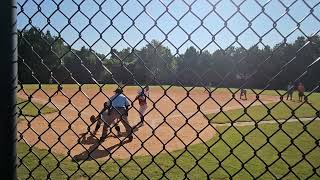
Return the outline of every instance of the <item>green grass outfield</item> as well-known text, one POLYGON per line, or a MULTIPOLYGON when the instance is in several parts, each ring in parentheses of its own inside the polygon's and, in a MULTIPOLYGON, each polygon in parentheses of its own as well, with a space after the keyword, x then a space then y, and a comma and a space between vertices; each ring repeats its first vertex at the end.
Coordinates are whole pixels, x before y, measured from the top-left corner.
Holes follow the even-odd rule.
POLYGON ((21 111, 21 115, 27 116, 31 116, 34 117, 40 114, 45 114, 55 112, 58 110, 56 109, 51 107, 45 106, 41 104, 33 102, 32 103, 26 100, 19 98, 17 98, 18 110, 21 111))
POLYGON ((117 179, 133 178, 144 179, 159 179, 163 175, 170 179, 183 179, 186 171, 189 179, 206 179, 208 173, 210 178, 215 179, 229 179, 228 173, 236 179, 247 179, 252 178, 248 171, 256 178, 269 179, 280 178, 286 175, 285 179, 296 179, 295 175, 301 179, 305 179, 310 176, 314 179, 319 179, 320 169, 312 169, 320 166, 320 150, 319 145, 320 133, 319 129, 320 125, 319 121, 310 122, 305 122, 305 127, 308 132, 304 132, 304 126, 298 122, 285 123, 279 131, 279 125, 271 124, 267 124, 259 125, 259 130, 254 128, 254 126, 248 126, 233 128, 219 127, 218 132, 224 134, 219 137, 218 135, 204 144, 199 144, 188 147, 188 152, 181 150, 173 152, 170 155, 165 153, 154 157, 154 163, 151 156, 144 156, 136 157, 132 160, 111 160, 107 162, 101 160, 78 162, 80 165, 61 155, 54 157, 45 150, 40 150, 36 148, 32 148, 33 153, 29 153, 29 147, 23 143, 18 143, 18 156, 23 159, 20 161, 25 165, 19 165, 18 172, 19 179, 28 179, 30 170, 32 175, 35 179, 46 179, 48 175, 53 179, 65 179, 73 174, 72 179, 77 179, 94 175, 94 179, 107 179, 105 173, 110 177, 117 179), (140 167, 145 168, 142 175, 138 176, 141 172, 140 167), (267 164, 269 172, 261 176, 266 170, 267 164), (289 173, 289 167, 295 174, 289 173), (99 172, 99 164, 103 166, 99 172), (313 138, 308 134, 310 133, 315 137, 313 138), (312 175, 315 171, 318 175, 312 175), (291 143, 291 138, 295 139, 292 141, 293 145, 291 143), (302 151, 306 156, 302 156, 302 151), (119 169, 123 165, 120 173, 119 169))
MULTIPOLYGON (((224 113, 219 113, 211 114, 207 115, 211 122, 216 123, 228 123, 232 121, 235 122, 258 121, 263 120, 272 120, 276 119, 278 120, 282 119, 299 118, 316 117, 317 113, 320 109, 320 93, 312 93, 308 98, 308 102, 298 102, 298 98, 296 92, 294 98, 293 96, 294 101, 289 101, 277 103, 272 103, 264 105, 252 106, 245 109, 237 109, 226 111, 224 115, 224 113), (292 110, 294 110, 294 114, 292 114, 292 110), (270 109, 270 112, 267 110, 270 109)), ((273 92, 268 92, 271 93, 273 92)))

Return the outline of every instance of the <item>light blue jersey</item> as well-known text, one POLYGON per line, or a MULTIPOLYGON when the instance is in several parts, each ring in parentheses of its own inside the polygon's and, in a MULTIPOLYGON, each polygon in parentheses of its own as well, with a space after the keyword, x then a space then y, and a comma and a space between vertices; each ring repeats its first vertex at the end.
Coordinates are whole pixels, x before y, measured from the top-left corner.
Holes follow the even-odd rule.
POLYGON ((124 108, 130 105, 129 104, 129 103, 126 97, 122 94, 116 94, 114 95, 110 98, 111 104, 113 108, 124 108))

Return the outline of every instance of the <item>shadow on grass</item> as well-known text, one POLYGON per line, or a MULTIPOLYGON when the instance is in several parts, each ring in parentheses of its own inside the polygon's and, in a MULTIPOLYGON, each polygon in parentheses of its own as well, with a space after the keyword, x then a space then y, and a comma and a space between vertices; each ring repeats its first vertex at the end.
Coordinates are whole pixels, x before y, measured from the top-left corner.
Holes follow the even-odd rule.
POLYGON ((132 142, 128 139, 119 143, 106 148, 104 148, 101 150, 97 148, 101 145, 101 143, 97 138, 93 137, 90 137, 86 139, 87 144, 88 142, 92 143, 92 145, 86 150, 79 154, 75 155, 72 159, 77 162, 82 161, 90 161, 92 160, 101 158, 106 157, 111 154, 112 150, 123 145, 128 143, 130 142, 132 142))
MULTIPOLYGON (((78 162, 81 161, 88 161, 105 157, 109 155, 112 151, 114 149, 123 145, 132 142, 128 139, 124 140, 120 140, 121 142, 110 147, 106 148, 103 146, 101 147, 104 147, 103 150, 98 149, 101 144, 101 143, 97 137, 91 133, 90 134, 90 135, 86 137, 86 135, 89 133, 86 133, 79 135, 83 138, 80 138, 80 143, 83 144, 92 144, 89 148, 81 153, 76 155, 72 158, 73 160, 78 162)), ((127 133, 123 132, 117 135, 111 134, 113 135, 109 135, 109 137, 113 137, 117 138, 122 137, 127 137, 127 133)), ((135 126, 133 130, 133 132, 139 131, 138 130, 140 126, 135 126)))

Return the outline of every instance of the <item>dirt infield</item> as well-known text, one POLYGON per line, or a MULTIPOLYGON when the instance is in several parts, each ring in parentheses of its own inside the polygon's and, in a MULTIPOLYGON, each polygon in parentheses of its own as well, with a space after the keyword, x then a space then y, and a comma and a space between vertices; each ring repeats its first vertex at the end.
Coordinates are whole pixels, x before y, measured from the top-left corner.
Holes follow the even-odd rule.
MULTIPOLYGON (((32 101, 44 104, 50 101, 49 106, 58 108, 60 112, 43 115, 23 121, 18 124, 18 136, 23 137, 24 141, 30 145, 34 145, 39 148, 44 149, 51 149, 54 153, 65 154, 82 158, 86 157, 88 150, 93 150, 91 156, 96 159, 101 158, 127 158, 133 155, 145 155, 154 154, 181 149, 187 145, 204 142, 212 138, 215 134, 215 130, 204 117, 202 113, 198 112, 198 107, 204 114, 217 112, 224 110, 234 109, 249 105, 257 97, 249 94, 247 101, 239 100, 229 100, 233 97, 230 92, 218 92, 214 93, 210 96, 200 88, 192 91, 188 94, 183 88, 171 88, 165 91, 158 87, 150 87, 150 99, 153 100, 148 102, 148 112, 145 116, 146 122, 144 126, 134 130, 134 141, 120 145, 120 140, 112 134, 111 134, 102 145, 98 146, 97 139, 89 134, 83 135, 91 124, 91 131, 93 131, 94 127, 89 120, 91 114, 97 115, 103 104, 107 99, 105 95, 109 97, 114 94, 112 89, 99 91, 99 88, 93 88, 83 89, 83 93, 75 88, 63 88, 64 96, 60 93, 51 99, 47 98, 54 93, 55 89, 46 89, 42 91, 34 92, 30 90, 25 93, 21 91, 17 95, 22 98, 32 95, 32 101)), ((134 106, 129 112, 129 120, 131 125, 135 125, 139 122, 138 107, 138 103, 135 101, 134 106)), ((137 94, 138 87, 125 87, 124 94, 133 100, 137 94)), ((261 96, 260 98, 265 104, 279 100, 274 96, 261 96)), ((97 135, 98 139, 101 134, 101 130, 97 135)), ((124 131, 124 127, 120 124, 122 131, 124 131)), ((257 101, 254 105, 260 105, 257 101)))

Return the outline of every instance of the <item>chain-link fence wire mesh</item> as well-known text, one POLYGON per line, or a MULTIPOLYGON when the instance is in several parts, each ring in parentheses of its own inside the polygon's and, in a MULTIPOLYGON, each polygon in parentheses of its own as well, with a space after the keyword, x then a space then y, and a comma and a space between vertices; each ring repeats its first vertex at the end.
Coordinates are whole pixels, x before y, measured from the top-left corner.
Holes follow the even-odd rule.
POLYGON ((54 1, 20 0, 18 4, 19 87, 17 104, 20 112, 18 127, 18 173, 21 178, 75 178, 79 177, 98 178, 168 178, 285 178, 319 178, 320 171, 319 150, 319 99, 320 7, 319 2, 299 0, 293 1, 241 1, 231 0, 209 1, 114 1, 90 0, 54 1), (106 106, 104 102, 114 102, 113 91, 119 87, 129 102, 128 121, 120 121, 125 116, 122 109, 106 106), (147 102, 147 109, 142 114, 139 92, 147 102), (107 130, 107 120, 122 113, 107 130), (127 122, 132 128, 124 133, 127 122), (150 86, 149 96, 145 92, 146 86, 150 86), (122 132, 117 131, 118 124, 122 132))

